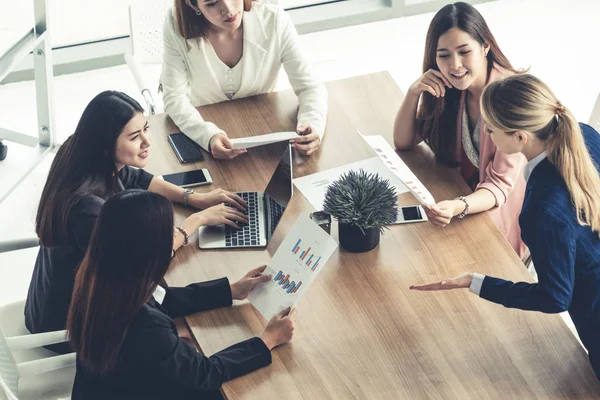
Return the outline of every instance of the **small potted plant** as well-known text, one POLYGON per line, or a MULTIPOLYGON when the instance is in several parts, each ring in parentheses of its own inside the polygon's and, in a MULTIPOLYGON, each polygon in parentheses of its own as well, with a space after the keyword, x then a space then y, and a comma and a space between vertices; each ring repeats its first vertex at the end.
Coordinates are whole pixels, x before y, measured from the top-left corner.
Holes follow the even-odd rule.
POLYGON ((365 252, 374 249, 379 243, 381 234, 386 226, 396 221, 398 209, 396 203, 397 199, 395 189, 387 179, 383 179, 377 174, 368 173, 361 169, 360 171, 350 171, 331 184, 325 193, 324 211, 338 220, 338 232, 340 244, 346 250, 352 252, 365 252))

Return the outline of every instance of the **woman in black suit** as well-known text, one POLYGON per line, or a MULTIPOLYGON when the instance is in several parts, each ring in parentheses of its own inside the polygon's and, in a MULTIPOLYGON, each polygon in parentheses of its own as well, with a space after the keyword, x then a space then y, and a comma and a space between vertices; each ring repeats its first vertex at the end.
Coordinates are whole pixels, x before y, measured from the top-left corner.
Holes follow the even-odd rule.
POLYGON ((270 275, 263 275, 264 266, 252 270, 240 280, 232 284, 225 278, 190 285, 184 288, 169 288, 161 304, 151 296, 168 269, 172 253, 173 231, 173 216, 170 202, 160 195, 146 191, 132 190, 118 193, 106 202, 101 211, 87 252, 77 273, 67 324, 71 344, 77 353, 77 368, 72 399, 204 399, 220 398, 218 390, 222 383, 271 364, 271 348, 289 342, 293 336, 295 311, 286 310, 269 321, 262 335, 233 345, 209 357, 205 357, 180 338, 172 318, 232 304, 232 299, 244 299, 257 284, 271 279, 270 275))
MULTIPOLYGON (((150 174, 144 170, 151 152, 150 127, 139 103, 125 94, 117 91, 106 91, 97 95, 86 107, 74 133, 61 146, 54 159, 41 197, 36 219, 36 231, 41 244, 29 289, 25 309, 25 323, 31 334, 65 329, 66 317, 73 288, 73 279, 86 251, 92 230, 103 203, 114 194, 124 189, 142 189, 161 194, 171 200, 203 210, 192 214, 176 229, 172 229, 174 235, 173 248, 177 249, 187 242, 189 238, 200 226, 226 224, 237 226, 233 221, 248 221, 243 213, 245 202, 236 194, 219 189, 203 194, 178 187, 150 174), (237 209, 227 207, 224 203, 235 205, 237 209)), ((70 347, 65 343, 49 346, 51 350, 63 353, 71 351, 70 347)))

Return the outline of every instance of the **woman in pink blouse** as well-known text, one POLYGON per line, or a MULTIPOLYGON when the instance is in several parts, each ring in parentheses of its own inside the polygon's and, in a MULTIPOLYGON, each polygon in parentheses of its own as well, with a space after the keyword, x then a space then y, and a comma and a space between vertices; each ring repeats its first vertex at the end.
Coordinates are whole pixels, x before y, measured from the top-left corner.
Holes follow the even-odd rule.
POLYGON ((426 209, 430 221, 437 225, 444 226, 450 223, 453 217, 462 218, 467 215, 490 210, 490 216, 513 248, 522 258, 526 253, 526 247, 520 237, 518 218, 523 200, 525 187, 522 171, 525 160, 521 154, 509 155, 499 152, 489 136, 482 133, 484 128, 480 116, 480 96, 487 84, 511 74, 518 73, 503 54, 481 14, 472 5, 461 2, 444 6, 434 17, 427 34, 423 67, 424 74, 411 85, 396 117, 394 129, 394 144, 397 149, 410 149, 424 140, 433 151, 438 161, 449 166, 460 167, 461 174, 474 192, 451 200, 444 200, 426 209))

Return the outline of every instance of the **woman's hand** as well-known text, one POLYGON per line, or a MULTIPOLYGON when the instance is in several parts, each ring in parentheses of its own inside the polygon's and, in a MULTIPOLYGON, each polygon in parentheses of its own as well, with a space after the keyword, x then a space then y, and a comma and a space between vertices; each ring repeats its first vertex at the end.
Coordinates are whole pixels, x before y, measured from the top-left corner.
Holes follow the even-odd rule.
POLYGON ((473 279, 473 273, 466 273, 457 277, 433 283, 426 284, 420 285, 413 285, 409 287, 410 290, 431 291, 448 290, 452 289, 469 288, 473 279))
POLYGON ((426 72, 409 87, 408 92, 414 95, 420 96, 424 92, 428 92, 435 97, 445 97, 446 87, 453 88, 449 81, 445 78, 441 72, 433 69, 430 69, 426 72))
POLYGON ((249 294, 254 288, 254 287, 260 283, 269 281, 272 276, 270 275, 263 275, 264 270, 266 269, 266 265, 264 265, 251 270, 238 281, 230 285, 232 295, 232 299, 237 300, 242 300, 246 299, 249 294))
POLYGON ((275 347, 288 342, 292 339, 294 333, 295 323, 296 309, 291 310, 290 306, 284 310, 272 318, 268 323, 261 337, 266 346, 271 350, 275 347))
POLYGON ((444 227, 449 224, 454 216, 459 214, 463 211, 465 206, 464 202, 457 200, 446 200, 431 206, 423 206, 424 209, 430 222, 438 226, 444 227))
POLYGON ((239 222, 248 223, 248 218, 240 211, 224 204, 219 204, 206 209, 195 214, 198 217, 200 226, 214 226, 224 224, 231 226, 237 229, 240 229, 239 222))
POLYGON ((320 144, 320 139, 319 135, 315 132, 314 133, 312 129, 309 125, 298 127, 297 132, 302 137, 290 140, 290 143, 292 143, 292 147, 296 149, 300 154, 307 156, 312 154, 319 148, 320 144))
POLYGON ((241 154, 245 153, 248 150, 244 149, 233 149, 230 141, 228 137, 222 134, 215 134, 211 139, 209 143, 210 151, 213 157, 217 159, 232 159, 241 154))
POLYGON ((248 204, 239 195, 222 189, 216 189, 207 193, 195 193, 190 196, 189 200, 189 204, 200 209, 204 209, 223 203, 228 204, 242 211, 246 209, 248 204))

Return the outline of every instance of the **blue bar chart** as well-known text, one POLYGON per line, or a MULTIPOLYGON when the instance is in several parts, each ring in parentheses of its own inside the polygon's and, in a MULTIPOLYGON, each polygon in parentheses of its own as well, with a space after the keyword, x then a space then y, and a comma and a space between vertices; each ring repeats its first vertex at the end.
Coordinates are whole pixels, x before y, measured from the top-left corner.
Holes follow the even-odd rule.
POLYGON ((310 247, 303 251, 302 252, 300 247, 302 240, 298 239, 296 243, 292 249, 292 253, 298 255, 299 260, 313 272, 316 270, 318 266, 322 256, 315 256, 315 254, 310 254, 312 248, 310 247))
POLYGON ((297 283, 289 280, 290 276, 289 274, 285 274, 280 270, 273 279, 283 291, 287 294, 292 294, 296 292, 302 284, 302 280, 297 283))

